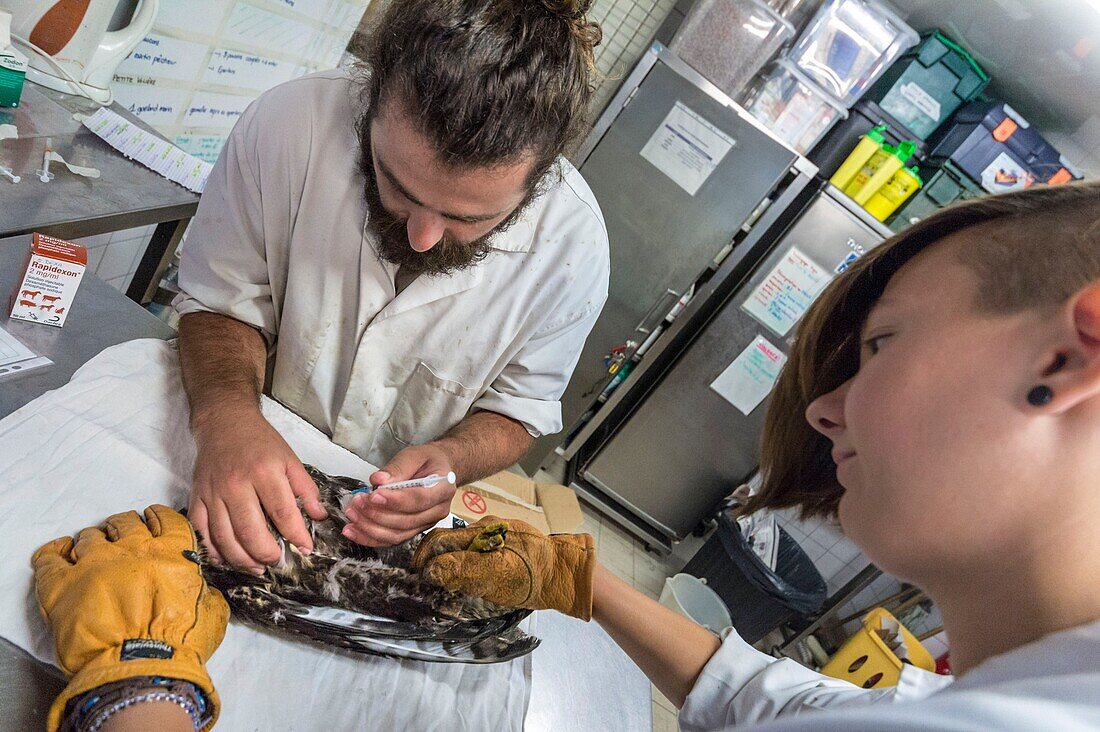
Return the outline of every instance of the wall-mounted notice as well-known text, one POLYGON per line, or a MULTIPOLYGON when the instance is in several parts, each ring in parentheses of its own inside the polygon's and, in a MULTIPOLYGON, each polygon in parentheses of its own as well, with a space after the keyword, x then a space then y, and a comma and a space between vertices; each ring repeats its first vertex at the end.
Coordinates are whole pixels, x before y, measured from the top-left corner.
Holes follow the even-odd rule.
POLYGON ((162 78, 183 81, 192 81, 199 75, 205 55, 208 49, 206 45, 178 39, 155 33, 151 33, 142 40, 126 60, 120 65, 116 74, 117 79, 126 83, 134 83, 138 80, 146 77, 154 79, 162 78))
POLYGON ((335 67, 371 0, 161 0, 158 16, 151 32, 119 67, 113 85, 117 102, 188 152, 208 162, 215 159, 228 134, 244 109, 262 92, 298 76, 335 67))
POLYGON ((739 354, 737 358, 712 382, 711 388, 747 416, 754 411, 771 391, 787 358, 782 351, 762 336, 757 336, 755 340, 739 354))
POLYGON ((699 189, 734 145, 736 141, 678 100, 660 126, 653 134, 639 153, 691 195, 695 195, 699 189))
POLYGON ((780 336, 785 336, 802 316, 834 275, 816 264, 793 246, 785 256, 753 291, 742 306, 744 310, 780 336))
POLYGON ((203 83, 213 85, 232 86, 244 89, 266 90, 272 86, 289 80, 296 75, 296 68, 293 63, 225 48, 217 48, 211 53, 210 61, 202 78, 203 83))

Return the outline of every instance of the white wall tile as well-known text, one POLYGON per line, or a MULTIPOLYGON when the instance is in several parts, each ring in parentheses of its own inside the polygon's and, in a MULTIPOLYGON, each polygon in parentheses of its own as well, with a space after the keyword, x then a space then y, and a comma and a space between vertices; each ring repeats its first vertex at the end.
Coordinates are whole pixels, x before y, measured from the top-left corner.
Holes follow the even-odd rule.
POLYGON ((119 230, 111 233, 111 242, 124 241, 137 238, 142 238, 146 236, 145 227, 138 227, 129 229, 119 230))
POLYGON ((137 255, 143 248, 144 239, 131 239, 122 241, 113 241, 104 248, 105 250, 96 272, 102 279, 109 280, 124 276, 132 272, 131 266, 137 255))
POLYGON ((90 272, 95 273, 103 257, 105 250, 105 246, 99 246, 97 247, 88 249, 88 260, 87 271, 90 272))
POLYGON ((111 239, 112 234, 109 231, 108 233, 100 234, 87 237, 83 237, 75 240, 74 241, 90 249, 101 247, 106 245, 111 239))

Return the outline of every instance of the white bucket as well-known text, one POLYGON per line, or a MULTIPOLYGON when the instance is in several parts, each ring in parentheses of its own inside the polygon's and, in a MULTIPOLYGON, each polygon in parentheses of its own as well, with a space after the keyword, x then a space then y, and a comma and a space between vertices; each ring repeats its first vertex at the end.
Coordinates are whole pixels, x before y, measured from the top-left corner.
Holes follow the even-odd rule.
POLYGON ((728 610, 718 595, 706 585, 705 580, 681 573, 667 579, 659 599, 662 604, 691 619, 717 635, 733 624, 728 610))

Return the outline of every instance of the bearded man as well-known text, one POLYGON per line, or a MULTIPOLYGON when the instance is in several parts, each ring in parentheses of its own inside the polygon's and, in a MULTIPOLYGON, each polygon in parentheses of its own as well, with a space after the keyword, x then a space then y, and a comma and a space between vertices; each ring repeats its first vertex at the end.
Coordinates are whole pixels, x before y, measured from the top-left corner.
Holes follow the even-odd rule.
MULTIPOLYGON (((325 517, 313 483, 298 458, 260 412, 259 396, 266 383, 271 395, 342 445, 381 469, 369 478, 373 485, 454 472, 462 485, 514 464, 537 436, 561 430, 560 398, 607 295, 609 264, 607 233, 593 193, 562 154, 582 130, 593 84, 598 27, 585 19, 590 0, 401 0, 390 4, 369 35, 362 68, 309 75, 278 86, 260 97, 239 119, 215 167, 184 247, 180 272, 180 356, 198 452, 189 515, 216 560, 258 571, 281 557, 265 518, 303 552, 312 548, 297 502, 315 519, 325 517)), ((398 544, 445 517, 456 486, 446 483, 359 495, 349 507, 346 536, 370 547, 398 544)))

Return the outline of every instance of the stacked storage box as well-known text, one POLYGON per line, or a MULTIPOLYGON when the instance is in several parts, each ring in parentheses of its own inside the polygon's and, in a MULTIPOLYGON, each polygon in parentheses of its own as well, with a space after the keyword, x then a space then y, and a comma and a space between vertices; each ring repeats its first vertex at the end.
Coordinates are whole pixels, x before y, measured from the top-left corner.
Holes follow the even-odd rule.
POLYGON ((858 100, 900 54, 918 42, 918 35, 885 5, 875 0, 826 0, 786 57, 780 59, 761 75, 742 100, 748 110, 759 120, 800 153, 807 153, 832 126, 848 116, 847 110, 858 100))
POLYGON ((937 141, 922 171, 929 180, 921 191, 897 211, 887 223, 894 231, 899 231, 945 205, 956 200, 1028 188, 1037 183, 1058 185, 1081 177, 1072 165, 1008 104, 1003 102, 975 102, 960 110, 948 126, 940 129, 936 137, 937 141))

